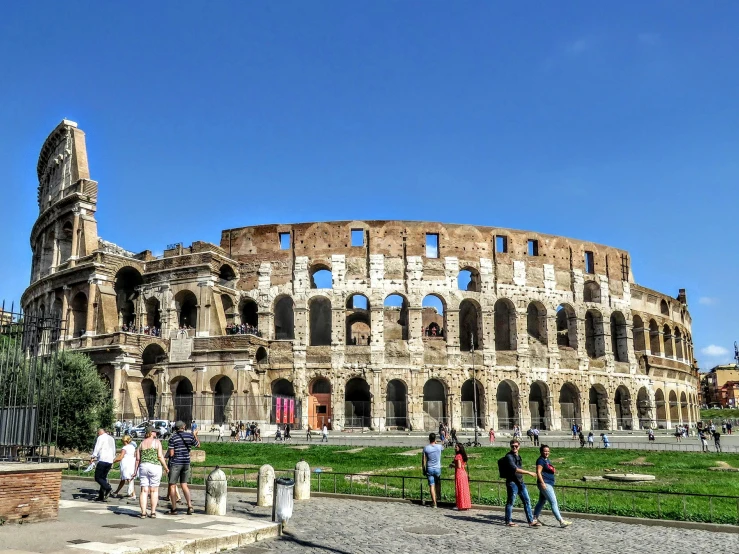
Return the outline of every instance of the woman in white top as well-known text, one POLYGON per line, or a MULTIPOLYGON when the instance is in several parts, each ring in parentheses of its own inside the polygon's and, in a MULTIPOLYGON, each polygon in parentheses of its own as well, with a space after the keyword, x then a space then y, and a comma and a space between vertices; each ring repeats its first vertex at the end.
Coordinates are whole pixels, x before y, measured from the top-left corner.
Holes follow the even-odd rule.
POLYGON ((111 495, 115 498, 119 497, 119 491, 128 483, 127 495, 125 496, 135 499, 134 484, 135 452, 135 445, 131 443, 132 439, 130 435, 125 435, 122 440, 123 446, 112 463, 120 462, 120 481, 117 490, 111 495))

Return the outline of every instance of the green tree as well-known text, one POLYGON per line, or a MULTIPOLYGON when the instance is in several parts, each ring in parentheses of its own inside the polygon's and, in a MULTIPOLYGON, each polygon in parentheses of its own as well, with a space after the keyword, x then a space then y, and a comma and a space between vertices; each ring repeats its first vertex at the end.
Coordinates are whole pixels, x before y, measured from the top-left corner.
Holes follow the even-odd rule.
POLYGON ((63 450, 73 449, 88 450, 92 448, 95 442, 97 429, 101 427, 110 429, 114 421, 114 404, 108 387, 102 380, 95 365, 87 355, 73 352, 61 352, 57 360, 58 370, 62 385, 58 419, 58 431, 57 446, 63 450))

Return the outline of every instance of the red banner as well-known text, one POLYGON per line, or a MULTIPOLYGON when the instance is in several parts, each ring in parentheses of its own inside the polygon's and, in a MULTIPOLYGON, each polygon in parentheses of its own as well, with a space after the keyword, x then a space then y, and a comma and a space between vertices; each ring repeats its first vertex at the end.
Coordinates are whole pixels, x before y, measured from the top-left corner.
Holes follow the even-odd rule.
POLYGON ((289 423, 294 424, 294 399, 290 399, 289 404, 289 423))
POLYGON ((289 422, 288 417, 289 408, 288 404, 289 402, 287 398, 283 398, 283 423, 287 423, 289 422))
POLYGON ((281 423, 281 400, 283 400, 279 397, 275 399, 275 405, 276 423, 281 423))

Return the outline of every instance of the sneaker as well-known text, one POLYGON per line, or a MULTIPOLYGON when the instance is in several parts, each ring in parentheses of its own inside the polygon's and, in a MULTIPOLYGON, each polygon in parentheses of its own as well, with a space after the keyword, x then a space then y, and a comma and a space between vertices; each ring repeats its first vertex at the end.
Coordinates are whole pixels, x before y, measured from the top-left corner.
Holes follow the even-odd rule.
POLYGON ((564 528, 571 525, 572 523, 573 522, 569 521, 563 519, 563 520, 560 521, 560 527, 563 528, 564 528))

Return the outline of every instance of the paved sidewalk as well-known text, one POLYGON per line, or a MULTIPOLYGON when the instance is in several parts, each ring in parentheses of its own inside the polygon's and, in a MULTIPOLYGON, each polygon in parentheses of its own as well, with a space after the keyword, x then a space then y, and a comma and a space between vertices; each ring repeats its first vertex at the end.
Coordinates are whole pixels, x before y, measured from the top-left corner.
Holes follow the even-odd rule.
MULTIPOLYGON (((140 509, 135 501, 110 499, 106 504, 90 501, 97 493, 95 482, 64 479, 62 483, 62 495, 58 520, 20 525, 10 524, 0 527, 0 551, 49 554, 63 552, 67 554, 89 552, 118 554, 126 552, 166 554, 185 551, 206 554, 234 548, 278 535, 278 526, 271 522, 271 514, 251 514, 244 508, 252 506, 239 495, 231 495, 227 516, 209 516, 204 514, 204 493, 196 490, 194 496, 195 514, 187 516, 182 509, 179 515, 168 515, 169 502, 160 502, 156 518, 139 519, 140 509)), ((160 486, 160 495, 166 489, 160 486)))
MULTIPOLYGON (((528 528, 520 512, 513 515, 520 527, 508 528, 503 525, 502 513, 479 510, 464 512, 399 503, 362 501, 327 498, 314 498, 297 504, 292 519, 280 538, 261 542, 257 545, 236 550, 234 554, 305 553, 340 554, 415 554, 425 552, 446 553, 457 552, 467 554, 475 553, 548 552, 593 554, 621 552, 658 553, 710 553, 739 552, 739 535, 707 531, 574 519, 572 526, 564 529, 554 527, 528 528)), ((550 512, 545 511, 541 518, 545 523, 556 524, 550 512)), ((264 513, 266 509, 254 508, 253 513, 264 513)))

